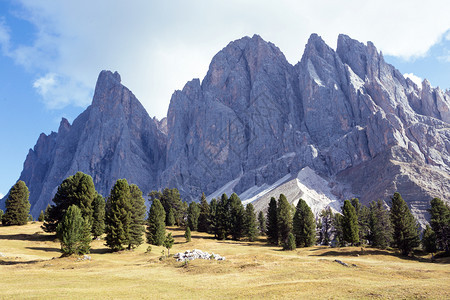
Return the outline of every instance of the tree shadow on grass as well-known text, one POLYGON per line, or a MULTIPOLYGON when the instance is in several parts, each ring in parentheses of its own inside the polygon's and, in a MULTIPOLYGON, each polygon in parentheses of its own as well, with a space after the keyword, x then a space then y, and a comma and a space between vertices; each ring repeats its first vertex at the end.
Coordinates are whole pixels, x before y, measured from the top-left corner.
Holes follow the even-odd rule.
POLYGON ((90 249, 90 253, 93 254, 100 254, 113 253, 114 251, 110 249, 105 247, 105 248, 90 249))
POLYGON ((62 251, 58 248, 44 247, 24 247, 27 249, 40 251, 51 252, 60 252, 62 251))
POLYGON ((0 240, 17 240, 36 241, 53 241, 56 239, 56 235, 51 235, 36 233, 32 234, 18 234, 4 235, 0 235, 0 240))
POLYGON ((44 261, 42 260, 24 261, 7 261, 0 259, 0 265, 30 265, 38 263, 44 261))

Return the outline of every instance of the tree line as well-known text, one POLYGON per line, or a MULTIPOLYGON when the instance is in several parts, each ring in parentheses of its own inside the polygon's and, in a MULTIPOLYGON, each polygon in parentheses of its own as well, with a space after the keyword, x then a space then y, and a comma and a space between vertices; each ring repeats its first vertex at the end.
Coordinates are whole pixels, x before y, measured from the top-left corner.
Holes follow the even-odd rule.
MULTIPOLYGON (((269 244, 281 246, 286 250, 292 250, 298 247, 308 247, 316 244, 342 246, 367 244, 378 248, 396 247, 406 256, 421 243, 424 250, 431 253, 438 251, 449 251, 450 231, 450 210, 448 205, 438 198, 431 199, 429 212, 432 218, 420 237, 419 225, 399 193, 395 193, 391 198, 390 208, 381 200, 371 202, 369 206, 361 205, 358 199, 345 200, 341 209, 342 213, 334 212, 328 207, 317 216, 312 213, 311 209, 303 199, 299 199, 295 208, 282 193, 278 199, 271 198, 265 214, 261 210, 257 215, 252 204, 243 205, 237 194, 233 193, 229 198, 225 193, 218 199, 212 199, 209 204, 203 193, 199 202, 189 203, 182 201, 178 190, 167 188, 161 191, 153 191, 148 194, 151 204, 147 214, 144 198, 139 187, 122 179, 117 180, 106 199, 96 192, 92 178, 81 171, 63 181, 56 191, 52 205, 48 205, 45 211, 41 211, 38 221, 44 221, 42 228, 47 232, 55 232, 61 243, 61 249, 64 254, 83 254, 89 252, 91 239, 96 239, 105 234, 106 245, 114 251, 133 249, 144 242, 144 232, 147 243, 165 247, 170 251, 174 241, 170 233, 166 235, 166 226, 177 226, 186 228, 185 235, 186 241, 190 241, 192 231, 206 232, 221 240, 226 239, 255 241, 260 236, 265 236, 269 244)), ((29 217, 28 189, 23 181, 18 181, 10 190, 6 203, 6 212, 0 211, 0 216, 3 225, 25 225, 29 217)))

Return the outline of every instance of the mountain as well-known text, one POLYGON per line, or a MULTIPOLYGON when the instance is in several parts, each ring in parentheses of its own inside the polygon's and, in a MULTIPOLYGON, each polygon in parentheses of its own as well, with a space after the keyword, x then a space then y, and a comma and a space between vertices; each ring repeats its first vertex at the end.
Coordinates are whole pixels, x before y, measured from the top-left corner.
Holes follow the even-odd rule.
POLYGON ((177 187, 184 198, 190 201, 198 199, 203 191, 210 199, 224 193, 237 192, 245 202, 253 201, 256 207, 263 209, 270 196, 283 191, 295 202, 302 196, 317 211, 327 205, 338 209, 343 198, 358 197, 364 204, 377 199, 387 199, 398 190, 424 225, 426 217, 426 209, 432 197, 450 198, 450 93, 432 87, 427 80, 418 86, 385 61, 372 43, 363 44, 345 35, 339 35, 336 51, 314 33, 309 39, 299 64, 291 65, 277 47, 256 35, 231 42, 213 58, 204 80, 194 79, 172 95, 167 117, 160 121, 151 119, 131 92, 120 84, 120 75, 105 71, 100 74, 92 105, 71 124, 62 120, 58 133, 43 134, 27 157, 21 177, 30 188, 33 215, 37 215, 48 203, 57 186, 63 179, 79 170, 91 175, 99 191, 105 196, 116 179, 123 177, 139 185, 144 192, 165 187, 177 187))

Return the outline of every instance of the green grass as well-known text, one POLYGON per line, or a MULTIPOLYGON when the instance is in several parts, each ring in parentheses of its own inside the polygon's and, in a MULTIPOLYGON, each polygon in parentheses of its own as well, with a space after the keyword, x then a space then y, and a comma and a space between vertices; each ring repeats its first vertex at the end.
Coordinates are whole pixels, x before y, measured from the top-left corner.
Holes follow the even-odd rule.
POLYGON ((152 253, 145 253, 148 245, 144 244, 133 251, 110 253, 102 241, 92 241, 92 261, 77 261, 77 257, 60 258, 59 243, 53 241, 53 236, 43 233, 39 227, 40 223, 23 226, 0 227, 0 252, 7 257, 0 257, 0 298, 52 299, 56 298, 95 299, 141 298, 160 299, 237 298, 241 299, 256 298, 278 299, 343 298, 363 299, 367 298, 396 299, 424 298, 429 299, 450 299, 450 270, 448 258, 439 259, 434 263, 430 263, 428 257, 417 259, 404 259, 393 252, 367 248, 363 254, 358 247, 341 248, 315 247, 282 252, 278 247, 268 246, 262 241, 252 243, 214 240, 210 235, 193 232, 191 243, 185 243, 184 230, 169 228, 176 240, 171 253, 195 249, 217 253, 226 257, 226 261, 210 261, 200 260, 192 261, 186 266, 172 258, 160 261, 162 247, 152 246, 152 253), (356 267, 346 267, 334 262, 336 258, 356 267))

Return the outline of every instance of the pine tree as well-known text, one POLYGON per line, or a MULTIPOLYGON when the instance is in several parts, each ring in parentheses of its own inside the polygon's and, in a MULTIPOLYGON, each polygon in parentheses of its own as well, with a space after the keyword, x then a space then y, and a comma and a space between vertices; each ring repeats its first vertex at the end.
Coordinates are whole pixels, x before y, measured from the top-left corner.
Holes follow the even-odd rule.
POLYGON ((418 231, 418 225, 416 221, 410 211, 406 203, 398 192, 396 192, 391 199, 392 203, 390 214, 391 221, 393 228, 393 240, 396 247, 400 249, 403 255, 408 255, 414 248, 418 246, 420 241, 418 231))
POLYGON ((315 224, 315 219, 313 214, 310 208, 304 200, 300 198, 297 205, 295 213, 293 219, 293 232, 296 242, 296 247, 309 247, 315 244, 316 237, 315 224))
POLYGON ((44 222, 48 220, 49 218, 49 212, 51 208, 50 204, 49 203, 44 211, 44 222))
POLYGON ((210 207, 207 201, 204 193, 203 192, 201 197, 200 204, 200 213, 198 221, 198 231, 201 232, 208 232, 209 230, 210 207))
POLYGON ((188 226, 190 227, 191 231, 197 231, 198 229, 198 220, 200 213, 200 209, 196 202, 192 202, 189 204, 188 211, 188 226))
POLYGON ((191 231, 188 225, 186 228, 186 230, 184 236, 186 240, 186 242, 190 242, 191 240, 191 231))
POLYGON ((0 222, 1 222, 4 215, 4 212, 1 208, 0 210, 0 222))
POLYGON ((216 234, 218 239, 221 240, 226 239, 229 233, 230 228, 231 224, 230 205, 230 202, 226 194, 223 194, 220 200, 217 205, 216 228, 216 234))
POLYGON ((322 226, 321 225, 322 238, 320 242, 323 245, 329 245, 331 241, 333 215, 332 211, 330 207, 325 208, 327 209, 323 209, 320 215, 322 226))
POLYGON ((124 250, 124 245, 128 246, 130 242, 130 229, 132 222, 132 207, 130 191, 128 183, 126 179, 118 179, 112 189, 106 205, 106 245, 114 251, 124 250))
POLYGON ((96 239, 100 236, 105 232, 105 215, 106 211, 105 206, 105 201, 103 197, 99 194, 97 194, 93 202, 93 213, 92 234, 95 239, 96 239))
POLYGON ((336 246, 345 246, 345 241, 343 235, 343 215, 339 214, 341 213, 337 213, 333 215, 332 223, 334 236, 334 240, 336 244, 336 246))
POLYGON ((65 179, 58 188, 57 192, 54 197, 53 200, 54 205, 51 206, 48 212, 48 217, 45 221, 42 228, 47 232, 54 232, 56 228, 69 206, 73 205, 77 205, 81 210, 83 218, 86 218, 91 226, 93 213, 92 203, 97 194, 92 178, 92 177, 81 172, 77 172, 76 174, 65 179))
POLYGON ((278 212, 276 198, 272 197, 269 203, 269 205, 267 215, 267 239, 269 243, 274 245, 278 245, 279 238, 278 229, 278 212))
POLYGON ((175 217, 173 212, 173 208, 170 208, 169 211, 169 213, 166 219, 167 221, 167 226, 174 226, 175 222, 175 217))
POLYGON ((38 218, 39 223, 40 222, 43 222, 45 217, 44 214, 45 213, 41 210, 40 214, 38 218))
POLYGON ((283 250, 287 250, 291 251, 296 249, 296 240, 293 234, 291 233, 290 232, 286 241, 283 245, 283 250))
POLYGON ((352 246, 359 243, 359 236, 358 221, 355 209, 349 200, 345 200, 344 205, 342 209, 343 216, 342 221, 342 225, 343 237, 344 241, 350 243, 352 246))
POLYGON ((245 234, 251 242, 255 241, 257 236, 257 229, 256 216, 253 205, 250 203, 246 206, 245 210, 244 225, 244 230, 245 234))
POLYGON ((292 223, 291 206, 284 195, 282 194, 281 193, 277 204, 278 227, 278 231, 281 244, 287 243, 287 241, 289 234, 292 230, 292 223))
POLYGON ((244 234, 244 215, 245 213, 243 205, 240 199, 237 195, 238 194, 233 193, 230 198, 229 200, 230 204, 230 214, 231 218, 230 231, 229 233, 231 234, 233 240, 239 240, 244 234))
POLYGON ((388 211, 385 207, 382 200, 378 200, 370 203, 369 212, 369 230, 368 239, 371 245, 379 248, 384 249, 388 247, 392 241, 392 227, 388 211))
POLYGON ((430 206, 431 206, 429 210, 431 217, 430 224, 432 228, 436 235, 437 245, 438 249, 448 252, 450 251, 450 210, 449 206, 445 204, 442 200, 438 198, 431 199, 430 206))
POLYGON ((88 220, 83 218, 80 208, 75 205, 71 205, 67 210, 62 220, 58 225, 57 230, 57 234, 61 244, 61 250, 64 255, 79 254, 84 254, 89 253, 91 237, 90 232, 90 228, 88 220))
POLYGON ((2 218, 2 224, 7 226, 12 225, 23 225, 27 224, 29 211, 30 211, 30 204, 28 200, 29 196, 29 191, 24 181, 18 181, 11 189, 8 196, 6 200, 6 211, 2 218))
POLYGON ((152 201, 156 199, 160 200, 160 202, 164 208, 166 219, 165 221, 167 226, 170 226, 168 222, 169 212, 171 208, 172 208, 175 219, 176 225, 182 226, 184 222, 184 216, 186 212, 185 207, 181 199, 178 189, 174 188, 173 189, 165 188, 162 192, 158 191, 153 191, 149 193, 149 196, 152 201))
POLYGON ((158 199, 154 199, 150 208, 149 213, 148 219, 147 236, 147 243, 160 246, 162 245, 165 239, 165 213, 164 208, 161 203, 158 199))
POLYGON ((261 210, 258 215, 258 227, 259 235, 265 235, 266 233, 266 220, 263 212, 261 210))
POLYGON ((172 237, 172 233, 169 232, 165 238, 163 242, 163 246, 168 250, 168 258, 170 255, 170 250, 172 247, 174 243, 174 238, 172 237))
POLYGON ((359 241, 362 242, 362 241, 367 239, 369 232, 369 209, 365 206, 361 205, 358 198, 352 198, 350 201, 355 210, 357 217, 358 223, 358 227, 359 241))
POLYGON ((429 253, 436 253, 437 249, 437 240, 436 235, 432 228, 428 225, 426 225, 426 229, 424 230, 422 239, 421 243, 424 250, 429 253))
POLYGON ((218 207, 217 200, 214 198, 213 198, 210 203, 210 213, 208 221, 209 225, 209 233, 214 234, 214 238, 217 238, 218 236, 217 217, 217 205, 218 207))
POLYGON ((138 186, 133 183, 130 187, 131 213, 131 224, 129 232, 130 234, 128 249, 131 249, 139 246, 144 242, 143 238, 143 234, 145 231, 145 220, 146 210, 145 201, 142 195, 142 193, 138 186))

